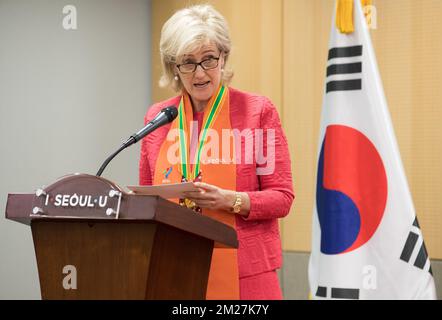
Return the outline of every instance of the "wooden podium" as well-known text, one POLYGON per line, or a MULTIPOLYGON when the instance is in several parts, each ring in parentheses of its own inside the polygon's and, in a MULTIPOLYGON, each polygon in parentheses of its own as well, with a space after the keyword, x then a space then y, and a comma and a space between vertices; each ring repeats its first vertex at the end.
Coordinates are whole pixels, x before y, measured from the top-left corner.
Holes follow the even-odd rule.
POLYGON ((42 299, 205 299, 213 246, 237 247, 238 243, 235 230, 229 226, 158 197, 129 194, 110 181, 96 176, 81 174, 75 174, 63 177, 48 187, 37 190, 35 194, 9 194, 6 209, 6 218, 31 225, 38 268, 42 299))

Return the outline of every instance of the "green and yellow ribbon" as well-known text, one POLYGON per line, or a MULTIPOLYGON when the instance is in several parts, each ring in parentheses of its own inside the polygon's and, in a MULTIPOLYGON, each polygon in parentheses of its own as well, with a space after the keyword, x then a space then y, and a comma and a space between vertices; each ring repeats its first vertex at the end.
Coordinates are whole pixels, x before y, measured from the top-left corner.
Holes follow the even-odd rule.
POLYGON ((225 96, 226 90, 225 86, 220 86, 215 98, 209 110, 209 114, 203 123, 202 130, 200 135, 199 144, 197 151, 195 154, 194 165, 193 171, 190 170, 188 143, 186 134, 187 130, 186 114, 184 104, 184 96, 181 98, 178 110, 179 120, 179 136, 180 154, 182 175, 187 181, 194 180, 200 171, 200 160, 202 151, 207 137, 207 133, 215 121, 217 116, 222 108, 222 103, 225 96))

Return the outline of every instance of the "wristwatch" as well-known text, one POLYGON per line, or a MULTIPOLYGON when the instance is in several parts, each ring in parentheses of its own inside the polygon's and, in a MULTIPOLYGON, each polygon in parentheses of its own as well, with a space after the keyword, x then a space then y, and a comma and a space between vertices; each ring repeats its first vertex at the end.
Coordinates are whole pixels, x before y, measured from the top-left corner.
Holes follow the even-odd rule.
POLYGON ((241 211, 242 199, 240 193, 236 192, 235 197, 236 195, 236 199, 234 205, 233 203, 232 211, 235 213, 239 213, 241 211))

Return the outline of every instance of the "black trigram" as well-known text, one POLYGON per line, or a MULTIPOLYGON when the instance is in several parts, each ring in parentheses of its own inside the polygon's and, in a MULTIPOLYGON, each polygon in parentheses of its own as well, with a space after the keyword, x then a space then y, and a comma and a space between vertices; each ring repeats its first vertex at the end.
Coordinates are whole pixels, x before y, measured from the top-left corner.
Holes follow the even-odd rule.
POLYGON ((345 288, 331 288, 331 293, 328 297, 328 288, 326 287, 318 286, 315 296, 323 298, 342 299, 358 300, 359 298, 359 289, 345 288))
MULTIPOLYGON (((412 255, 414 251, 419 238, 422 237, 419 224, 416 216, 413 226, 419 230, 416 232, 410 231, 408 236, 401 254, 400 259, 408 263, 409 263, 412 255)), ((426 266, 428 260, 429 260, 425 244, 422 238, 422 242, 417 255, 413 263, 415 267, 422 269, 426 266)), ((430 262, 428 261, 429 265, 430 263, 429 270, 430 274, 433 275, 430 262)))
MULTIPOLYGON (((362 78, 353 78, 355 79, 338 80, 334 80, 326 82, 326 93, 336 91, 361 90, 362 86, 362 78)), ((362 72, 362 61, 355 61, 357 62, 345 63, 336 63, 332 64, 327 67, 327 77, 334 75, 354 74, 362 72)), ((363 46, 359 44, 358 46, 342 47, 337 47, 329 49, 328 60, 338 58, 362 57, 362 52, 363 46)))

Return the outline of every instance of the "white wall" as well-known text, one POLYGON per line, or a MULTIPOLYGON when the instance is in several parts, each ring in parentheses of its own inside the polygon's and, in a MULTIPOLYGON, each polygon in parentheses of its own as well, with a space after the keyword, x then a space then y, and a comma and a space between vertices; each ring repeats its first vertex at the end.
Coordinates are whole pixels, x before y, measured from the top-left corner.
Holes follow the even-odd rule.
MULTIPOLYGON (((130 135, 142 127, 144 114, 150 102, 150 0, 0 0, 0 209, 0 299, 40 299, 39 284, 31 232, 29 227, 5 219, 4 214, 8 192, 32 192, 38 187, 49 184, 62 175, 75 172, 95 174, 104 159, 130 135), (78 30, 64 30, 62 23, 65 14, 61 11, 65 5, 74 5, 77 11, 78 30)), ((139 144, 122 152, 108 167, 103 176, 123 185, 138 184, 139 144)))

